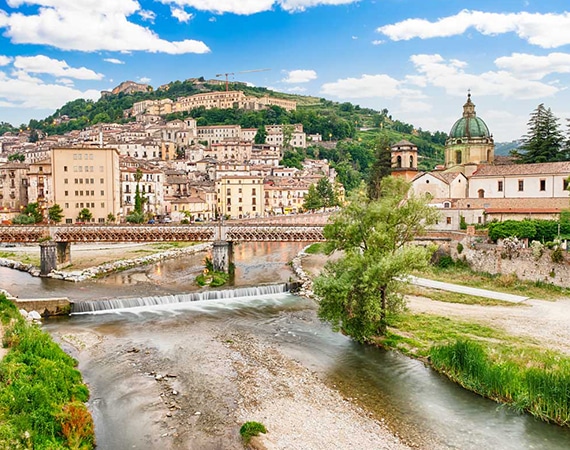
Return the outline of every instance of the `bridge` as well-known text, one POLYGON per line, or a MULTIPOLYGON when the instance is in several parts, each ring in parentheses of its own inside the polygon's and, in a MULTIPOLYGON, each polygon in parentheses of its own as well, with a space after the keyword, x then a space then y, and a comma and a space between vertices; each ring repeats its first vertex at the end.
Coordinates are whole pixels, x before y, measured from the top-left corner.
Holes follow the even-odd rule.
POLYGON ((40 243, 41 274, 46 275, 54 269, 62 268, 71 263, 71 243, 88 242, 196 242, 213 241, 213 263, 216 270, 227 271, 233 259, 233 242, 316 242, 324 240, 323 228, 328 216, 311 217, 312 220, 302 221, 303 216, 299 216, 297 220, 291 223, 262 220, 254 222, 220 222, 204 224, 180 225, 105 225, 101 224, 73 225, 32 225, 0 226, 0 243, 40 243))

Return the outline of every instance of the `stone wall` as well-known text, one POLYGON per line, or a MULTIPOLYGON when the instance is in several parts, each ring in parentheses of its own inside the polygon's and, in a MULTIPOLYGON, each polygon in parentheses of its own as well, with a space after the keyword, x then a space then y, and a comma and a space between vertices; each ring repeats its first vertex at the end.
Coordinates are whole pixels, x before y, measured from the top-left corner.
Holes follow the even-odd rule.
POLYGON ((485 272, 493 274, 515 274, 520 280, 539 281, 563 287, 570 287, 570 258, 567 252, 563 252, 563 260, 559 263, 553 262, 551 257, 553 250, 545 248, 540 256, 530 248, 523 248, 510 252, 502 246, 485 243, 476 238, 469 237, 461 241, 463 249, 459 254, 457 242, 449 247, 451 255, 454 259, 464 259, 474 271, 485 272))
POLYGON ((29 313, 33 311, 37 311, 43 317, 61 315, 69 315, 71 308, 69 298, 36 299, 21 299, 13 298, 12 301, 14 302, 18 309, 23 310, 29 313))

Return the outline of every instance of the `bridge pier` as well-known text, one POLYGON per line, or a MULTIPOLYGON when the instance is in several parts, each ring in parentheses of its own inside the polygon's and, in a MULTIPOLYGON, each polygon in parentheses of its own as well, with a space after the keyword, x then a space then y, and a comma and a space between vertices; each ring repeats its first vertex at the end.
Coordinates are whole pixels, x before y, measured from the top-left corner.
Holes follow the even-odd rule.
POLYGON ((229 273, 231 265, 233 264, 233 242, 229 241, 222 241, 221 240, 213 242, 212 258, 212 262, 214 271, 218 271, 222 272, 229 273))
POLYGON ((68 266, 71 262, 71 242, 61 242, 45 241, 40 243, 40 276, 47 276, 51 271, 68 266))

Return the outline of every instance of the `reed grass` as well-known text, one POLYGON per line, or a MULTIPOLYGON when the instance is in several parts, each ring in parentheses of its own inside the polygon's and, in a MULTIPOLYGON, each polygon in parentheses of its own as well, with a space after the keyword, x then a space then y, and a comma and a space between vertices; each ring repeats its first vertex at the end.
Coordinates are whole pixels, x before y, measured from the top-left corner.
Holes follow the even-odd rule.
POLYGON ((75 368, 77 362, 65 353, 50 337, 37 326, 27 323, 21 316, 13 304, 0 294, 0 307, 3 316, 11 316, 10 322, 5 328, 3 343, 10 350, 0 362, 0 448, 13 449, 93 449, 95 444, 93 422, 85 404, 89 396, 88 389, 82 381, 80 372, 75 368))
POLYGON ((543 420, 570 427, 570 359, 552 352, 512 347, 504 347, 498 350, 491 345, 465 339, 459 339, 452 343, 434 346, 430 350, 429 355, 433 367, 466 388, 491 399, 511 405, 521 411, 526 411, 543 420))

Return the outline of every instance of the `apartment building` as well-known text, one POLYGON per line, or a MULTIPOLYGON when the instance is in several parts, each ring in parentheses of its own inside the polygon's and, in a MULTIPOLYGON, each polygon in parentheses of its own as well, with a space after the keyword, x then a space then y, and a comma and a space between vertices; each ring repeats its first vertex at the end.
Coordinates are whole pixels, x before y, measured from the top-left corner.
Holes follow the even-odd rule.
POLYGON ((294 179, 289 177, 287 178, 275 178, 267 181, 264 186, 264 208, 267 214, 284 214, 297 213, 301 211, 304 202, 304 198, 307 194, 312 183, 301 179, 294 179))
POLYGON ((0 208, 4 211, 20 212, 28 203, 28 189, 29 179, 28 177, 29 165, 24 163, 16 162, 10 162, 0 165, 0 208))
POLYGON ((215 126, 201 126, 197 127, 198 141, 207 143, 208 148, 213 144, 219 143, 225 140, 239 140, 241 133, 241 125, 217 125, 215 126))
POLYGON ((264 215, 264 204, 263 206, 264 192, 263 177, 247 175, 249 176, 224 176, 216 180, 217 203, 219 213, 230 218, 261 217, 264 215))
POLYGON ((113 214, 116 218, 120 213, 120 185, 119 152, 114 148, 85 147, 53 148, 52 153, 52 166, 54 201, 62 207, 64 216, 64 222, 69 224, 78 222, 78 213, 86 207, 92 214, 92 222, 104 223, 108 215, 113 214))
POLYGON ((54 205, 53 188, 53 182, 51 162, 51 158, 30 164, 28 172, 28 201, 31 203, 37 203, 40 209, 45 210, 54 205))
POLYGON ((260 104, 266 106, 274 106, 272 105, 278 106, 289 111, 292 111, 296 109, 296 101, 278 98, 272 97, 267 95, 261 98, 255 100, 260 104))
POLYGON ((124 216, 128 215, 134 211, 137 186, 138 184, 140 197, 144 199, 143 204, 143 211, 153 215, 160 215, 164 214, 164 184, 166 177, 163 171, 158 169, 145 167, 129 167, 121 167, 121 205, 124 216), (136 181, 139 174, 140 180, 136 181))
POLYGON ((227 140, 222 142, 212 144, 210 148, 204 153, 205 157, 214 158, 219 161, 230 161, 228 160, 245 161, 251 159, 252 151, 252 141, 241 141, 227 140))
POLYGON ((241 107, 246 100, 245 94, 241 91, 217 91, 205 93, 197 94, 191 96, 179 98, 177 101, 173 112, 180 112, 189 111, 201 107, 208 109, 216 108, 223 109, 233 108, 234 106, 241 107))
POLYGON ((267 133, 266 140, 266 144, 284 146, 288 145, 294 147, 303 148, 307 148, 306 139, 306 133, 304 133, 302 124, 294 124, 292 125, 267 125, 266 128, 267 133))

